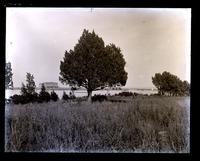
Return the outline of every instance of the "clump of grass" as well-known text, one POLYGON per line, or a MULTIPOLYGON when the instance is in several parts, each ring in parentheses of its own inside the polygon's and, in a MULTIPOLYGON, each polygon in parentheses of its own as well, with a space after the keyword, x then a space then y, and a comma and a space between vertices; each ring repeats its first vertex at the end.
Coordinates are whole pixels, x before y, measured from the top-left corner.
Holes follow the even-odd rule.
POLYGON ((44 151, 67 152, 73 151, 84 152, 139 152, 188 152, 187 130, 187 115, 185 109, 179 104, 177 100, 181 102, 187 98, 156 98, 148 97, 144 99, 140 98, 125 103, 97 102, 90 104, 87 102, 68 102, 62 101, 38 104, 38 103, 22 105, 8 105, 10 110, 6 114, 6 151, 44 151))

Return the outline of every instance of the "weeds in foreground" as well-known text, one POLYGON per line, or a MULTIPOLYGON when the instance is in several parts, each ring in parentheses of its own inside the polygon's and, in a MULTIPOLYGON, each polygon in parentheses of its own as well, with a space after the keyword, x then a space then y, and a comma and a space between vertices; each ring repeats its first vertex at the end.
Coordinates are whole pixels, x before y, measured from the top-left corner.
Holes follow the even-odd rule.
MULTIPOLYGON (((84 152, 139 152, 189 152, 189 147, 187 129, 189 125, 187 121, 187 115, 183 102, 182 106, 177 103, 177 98, 152 98, 138 99, 140 98, 125 103, 97 102, 90 104, 86 102, 69 102, 61 101, 38 104, 14 105, 8 105, 9 110, 6 114, 6 135, 5 133, 6 143, 5 147, 6 151, 44 151, 67 152, 73 151, 84 152)), ((185 101, 185 97, 178 101, 185 101)))

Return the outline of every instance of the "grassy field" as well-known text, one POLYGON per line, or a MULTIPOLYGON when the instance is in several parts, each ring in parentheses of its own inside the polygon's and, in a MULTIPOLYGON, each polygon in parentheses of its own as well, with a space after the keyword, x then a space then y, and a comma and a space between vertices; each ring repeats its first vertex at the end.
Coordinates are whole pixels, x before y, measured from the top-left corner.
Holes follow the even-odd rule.
POLYGON ((5 127, 6 131, 5 136, 5 150, 9 152, 23 151, 50 152, 185 152, 189 152, 189 137, 188 128, 189 126, 187 108, 189 109, 189 97, 140 97, 135 99, 131 98, 126 102, 112 102, 106 101, 101 103, 97 102, 90 104, 87 102, 66 102, 61 100, 57 102, 53 102, 38 104, 14 105, 7 105, 6 110, 6 122, 5 127))

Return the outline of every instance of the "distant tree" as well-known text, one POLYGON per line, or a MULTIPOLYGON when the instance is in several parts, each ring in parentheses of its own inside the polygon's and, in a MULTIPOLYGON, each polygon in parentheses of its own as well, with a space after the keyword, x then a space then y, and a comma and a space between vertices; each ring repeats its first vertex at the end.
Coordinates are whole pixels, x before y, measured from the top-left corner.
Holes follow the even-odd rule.
POLYGON ((50 95, 51 100, 56 101, 59 99, 57 94, 53 91, 52 91, 50 95))
POLYGON ((43 83, 42 84, 41 90, 39 94, 39 98, 38 102, 49 102, 51 98, 50 94, 47 92, 45 87, 43 83))
POLYGON ((27 94, 26 97, 28 100, 28 102, 33 102, 37 101, 38 97, 38 96, 35 90, 36 88, 35 81, 34 80, 34 76, 32 74, 28 73, 27 72, 26 79, 26 90, 27 94))
POLYGON ((22 83, 21 91, 21 95, 27 96, 26 95, 28 94, 26 86, 25 87, 24 83, 22 83))
MULTIPOLYGON (((36 88, 33 75, 32 75, 29 73, 27 73, 26 78, 26 84, 25 86, 23 82, 22 84, 21 91, 21 103, 23 104, 31 102, 36 102, 38 98, 38 96, 36 92, 35 93, 35 88, 36 88)), ((16 98, 18 98, 17 96, 16 98)))
POLYGON ((6 62, 5 71, 5 89, 13 88, 13 83, 12 78, 13 74, 12 71, 11 64, 9 61, 7 64, 6 62))
POLYGON ((63 92, 62 100, 68 100, 69 98, 69 96, 65 93, 67 92, 63 92))
POLYGON ((73 50, 66 51, 63 59, 60 63, 60 75, 59 79, 64 85, 64 83, 68 84, 72 86, 76 85, 80 87, 81 86, 87 89, 88 95, 88 100, 91 100, 92 91, 96 90, 99 88, 103 89, 108 86, 112 86, 120 83, 123 87, 126 83, 127 77, 127 73, 124 68, 126 63, 121 52, 121 49, 112 44, 105 46, 103 39, 98 36, 94 31, 91 34, 88 30, 84 30, 78 42, 75 46, 73 50))
POLYGON ((190 95, 190 85, 187 81, 183 81, 181 84, 181 94, 186 95, 186 96, 190 95))
POLYGON ((162 95, 164 94, 163 87, 162 75, 160 73, 156 73, 154 77, 152 77, 152 82, 158 90, 158 92, 161 96, 162 95))
POLYGON ((153 78, 152 76, 152 82, 158 90, 158 92, 160 95, 164 95, 177 96, 189 95, 190 91, 189 93, 190 86, 188 82, 180 80, 177 76, 165 71, 162 74, 158 73, 157 72, 153 78))
POLYGON ((31 98, 30 94, 28 94, 26 86, 25 87, 24 83, 22 83, 21 91, 21 95, 14 95, 16 96, 12 98, 14 99, 13 102, 17 104, 18 103, 24 104, 27 103, 31 102, 31 98))
POLYGON ((34 102, 38 101, 38 95, 35 91, 35 87, 36 88, 33 75, 32 75, 29 73, 27 73, 26 78, 26 83, 27 81, 26 86, 23 82, 22 84, 21 91, 20 90, 21 95, 15 95, 12 97, 11 98, 12 102, 16 103, 20 103, 24 104, 27 103, 34 102))
POLYGON ((29 73, 27 73, 26 78, 26 83, 27 81, 26 87, 28 95, 29 94, 35 94, 36 93, 35 90, 36 86, 34 80, 34 76, 29 73))

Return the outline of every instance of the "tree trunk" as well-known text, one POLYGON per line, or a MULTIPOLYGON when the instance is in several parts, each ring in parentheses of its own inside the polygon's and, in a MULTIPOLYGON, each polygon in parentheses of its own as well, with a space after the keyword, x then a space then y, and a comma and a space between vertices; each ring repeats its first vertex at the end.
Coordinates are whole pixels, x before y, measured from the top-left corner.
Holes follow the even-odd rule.
POLYGON ((87 93, 88 91, 88 100, 87 98, 88 102, 91 102, 92 95, 92 91, 88 90, 87 93))

